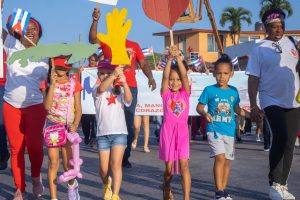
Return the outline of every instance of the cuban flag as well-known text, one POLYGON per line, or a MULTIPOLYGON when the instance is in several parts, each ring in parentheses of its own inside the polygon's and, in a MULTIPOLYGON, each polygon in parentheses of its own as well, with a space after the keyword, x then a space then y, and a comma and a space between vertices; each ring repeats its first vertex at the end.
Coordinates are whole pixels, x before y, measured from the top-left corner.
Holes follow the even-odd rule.
POLYGON ((192 62, 195 66, 196 67, 201 67, 203 64, 203 60, 201 56, 199 57, 198 57, 194 59, 191 60, 192 62))
POLYGON ((96 53, 98 56, 102 54, 103 54, 103 50, 100 48, 99 47, 96 53))
POLYGON ((11 20, 10 21, 8 26, 14 31, 18 33, 18 34, 22 36, 25 35, 27 27, 29 23, 29 20, 31 15, 28 11, 17 8, 19 9, 14 9, 11 20))
POLYGON ((142 51, 145 57, 152 56, 153 56, 154 52, 152 47, 150 48, 143 48, 142 51))
POLYGON ((232 59, 232 61, 231 61, 233 65, 237 65, 239 62, 238 61, 238 57, 234 57, 236 58, 232 59))
POLYGON ((160 67, 165 68, 167 62, 164 60, 160 59, 158 64, 160 67))

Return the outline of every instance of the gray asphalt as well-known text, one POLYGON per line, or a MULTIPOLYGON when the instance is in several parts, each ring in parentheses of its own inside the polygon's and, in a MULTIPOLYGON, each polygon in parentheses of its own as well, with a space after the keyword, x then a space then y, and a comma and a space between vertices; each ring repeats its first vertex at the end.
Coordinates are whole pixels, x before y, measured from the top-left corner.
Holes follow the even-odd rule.
MULTIPOLYGON (((234 200, 267 200, 269 187, 267 178, 268 168, 268 152, 264 152, 262 143, 255 142, 255 135, 243 136, 243 144, 236 144, 236 159, 232 163, 231 175, 228 189, 234 200)), ((158 200, 162 199, 162 192, 159 186, 161 185, 164 165, 158 158, 158 144, 154 135, 152 134, 150 140, 151 153, 143 153, 143 139, 142 134, 139 140, 137 151, 133 151, 130 161, 132 162, 133 168, 123 170, 123 182, 120 195, 123 200, 158 200)), ((214 160, 209 158, 209 147, 205 141, 201 141, 199 136, 198 140, 193 142, 191 146, 191 152, 190 167, 192 178, 191 200, 212 200, 214 196, 214 186, 212 169, 214 160)), ((81 146, 81 156, 84 161, 82 171, 84 178, 79 181, 79 189, 82 200, 89 199, 101 199, 102 191, 102 185, 98 173, 98 160, 97 151, 83 144, 81 146)), ((300 198, 300 149, 296 147, 291 173, 289 179, 289 190, 295 195, 297 199, 300 198)), ((10 166, 6 171, 0 171, 0 199, 12 199, 15 191, 10 166)), ((179 175, 175 175, 172 183, 172 187, 175 199, 183 199, 179 175)), ((43 182, 45 186, 45 193, 42 199, 50 199, 48 186, 46 178, 47 164, 47 157, 45 157, 42 170, 43 178, 43 182)), ((34 199, 31 193, 30 170, 28 158, 26 154, 26 180, 28 195, 28 199, 34 199)), ((59 184, 58 189, 60 199, 67 199, 67 189, 66 184, 59 184)), ((59 171, 62 172, 62 167, 59 171)))

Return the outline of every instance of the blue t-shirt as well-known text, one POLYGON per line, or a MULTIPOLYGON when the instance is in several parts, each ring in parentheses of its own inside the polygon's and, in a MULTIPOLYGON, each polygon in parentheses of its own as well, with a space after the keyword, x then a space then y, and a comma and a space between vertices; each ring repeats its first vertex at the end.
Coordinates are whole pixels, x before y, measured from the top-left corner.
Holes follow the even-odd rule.
POLYGON ((227 89, 220 88, 216 85, 212 85, 206 87, 198 100, 200 104, 204 104, 208 106, 208 113, 212 116, 213 120, 213 126, 212 123, 208 123, 207 128, 207 132, 214 132, 214 128, 218 134, 226 135, 231 137, 235 137, 235 126, 234 106, 240 103, 238 91, 235 87, 231 86, 227 89))

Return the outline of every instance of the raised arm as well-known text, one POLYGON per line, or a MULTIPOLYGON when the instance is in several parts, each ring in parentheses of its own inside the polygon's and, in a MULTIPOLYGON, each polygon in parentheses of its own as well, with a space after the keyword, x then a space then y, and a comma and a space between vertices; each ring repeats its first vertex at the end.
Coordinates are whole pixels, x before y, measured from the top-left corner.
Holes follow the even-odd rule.
POLYGON ((100 16, 100 10, 97 8, 95 8, 92 15, 93 19, 90 29, 89 34, 89 42, 92 44, 98 44, 100 42, 98 38, 97 37, 97 27, 100 16))
MULTIPOLYGON (((5 38, 6 40, 7 34, 8 34, 6 30, 2 28, 2 40, 4 44, 5 38)), ((1 11, 2 13, 4 2, 4 0, 0 0, 1 2, 1 11)))
POLYGON ((122 70, 119 76, 120 80, 123 84, 124 92, 124 100, 126 104, 131 104, 132 100, 132 94, 130 89, 126 81, 126 78, 122 70))
POLYGON ((164 72, 163 70, 163 75, 161 89, 161 93, 163 93, 168 89, 168 85, 169 79, 171 68, 172 58, 169 58, 165 67, 164 72))
POLYGON ((108 89, 110 85, 112 85, 114 80, 121 74, 123 73, 123 68, 125 67, 120 66, 116 67, 116 68, 113 73, 102 82, 101 83, 98 88, 97 91, 96 95, 99 95, 104 92, 108 89))

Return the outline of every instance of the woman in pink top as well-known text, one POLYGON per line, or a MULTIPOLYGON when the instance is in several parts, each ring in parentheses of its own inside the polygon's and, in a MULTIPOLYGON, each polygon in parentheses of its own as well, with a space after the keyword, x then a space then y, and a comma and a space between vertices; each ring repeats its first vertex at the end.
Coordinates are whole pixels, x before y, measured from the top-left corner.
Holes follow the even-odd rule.
POLYGON ((161 93, 164 111, 164 120, 161 128, 159 158, 165 161, 165 168, 163 188, 163 200, 170 200, 174 199, 170 186, 174 170, 174 161, 176 161, 176 170, 178 173, 178 161, 180 166, 180 171, 182 179, 182 186, 184 194, 184 200, 190 200, 190 195, 191 179, 189 169, 189 135, 188 124, 189 102, 190 90, 186 67, 185 68, 184 62, 180 57, 180 53, 177 47, 172 46, 170 50, 170 57, 164 70, 163 75, 161 93), (172 64, 173 59, 178 62, 176 64, 172 64))

